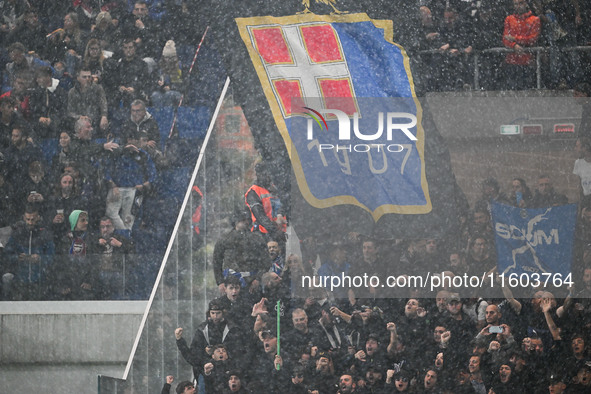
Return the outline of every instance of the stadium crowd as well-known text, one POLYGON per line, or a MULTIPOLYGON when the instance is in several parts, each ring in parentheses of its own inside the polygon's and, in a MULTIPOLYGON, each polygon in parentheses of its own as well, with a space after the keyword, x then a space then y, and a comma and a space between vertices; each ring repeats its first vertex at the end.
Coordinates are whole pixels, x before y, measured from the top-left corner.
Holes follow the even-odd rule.
MULTIPOLYGON (((233 229, 218 240, 214 248, 213 267, 221 296, 211 301, 204 321, 198 325, 189 346, 181 326, 174 331, 180 355, 193 367, 195 381, 181 381, 176 393, 192 393, 196 388, 195 382, 202 381, 206 393, 452 393, 586 393, 591 391, 591 355, 589 351, 591 320, 591 280, 590 213, 583 185, 584 181, 577 168, 591 158, 590 140, 579 138, 576 148, 579 157, 574 171, 581 177, 581 210, 576 232, 573 272, 574 286, 529 288, 529 298, 515 298, 509 286, 485 295, 478 288, 469 290, 443 286, 435 295, 427 296, 419 288, 409 288, 405 299, 390 297, 379 287, 343 287, 332 291, 320 286, 302 287, 301 276, 378 276, 444 272, 449 276, 496 271, 497 263, 490 206, 493 201, 521 208, 541 208, 568 204, 567 197, 554 189, 551 178, 541 173, 533 193, 521 177, 511 180, 511 193, 505 194, 494 177, 482 180, 482 194, 463 222, 460 233, 446 239, 378 240, 356 233, 329 240, 301 239, 301 254, 285 255, 284 221, 281 210, 273 210, 274 191, 267 164, 257 164, 255 184, 245 193, 246 210, 237 211, 233 218, 233 229)), ((174 378, 170 375, 162 393, 168 393, 174 378)))
MULTIPOLYGON (((285 256, 285 221, 262 165, 257 170, 257 182, 245 195, 246 211, 236 212, 232 230, 216 243, 213 268, 221 296, 210 303, 206 319, 187 344, 181 327, 174 332, 180 353, 193 368, 195 378, 202 376, 207 392, 364 393, 397 392, 509 393, 516 392, 587 393, 591 386, 591 361, 589 350, 591 275, 590 259, 591 208, 581 204, 576 243, 575 286, 566 294, 554 294, 546 289, 535 289, 530 299, 517 299, 506 289, 495 298, 464 297, 445 289, 427 300, 410 292, 407 299, 388 299, 343 288, 341 294, 322 291, 303 297, 292 297, 291 278, 301 274, 382 273, 386 265, 408 270, 420 264, 455 274, 496 267, 489 206, 491 199, 525 208, 565 204, 566 198, 552 189, 550 177, 541 174, 534 195, 522 179, 515 178, 511 195, 504 195, 495 179, 483 181, 483 196, 466 217, 457 243, 434 239, 405 241, 395 244, 353 234, 346 240, 304 240, 302 254, 285 256), (283 317, 279 339, 276 326, 277 312, 283 317)), ((182 155, 168 155, 167 147, 178 153, 182 146, 171 146, 147 108, 177 105, 188 82, 186 55, 195 51, 192 1, 29 1, 7 0, 0 2, 0 35, 3 94, 0 98, 0 223, 2 300, 120 299, 126 296, 130 279, 142 263, 133 257, 135 232, 159 226, 142 212, 148 199, 156 199, 158 175, 182 161, 182 155)), ((534 58, 526 47, 544 46, 544 87, 577 89, 580 94, 590 95, 586 55, 566 48, 589 44, 590 7, 581 0, 544 2, 516 0, 507 5, 486 2, 420 1, 416 8, 415 45, 409 53, 420 57, 426 90, 453 90, 473 87, 472 54, 480 52, 481 86, 487 89, 521 89, 534 87, 534 58), (503 60, 483 49, 507 47, 503 60)), ((591 143, 582 137, 577 145, 581 160, 591 163, 591 143)), ((587 168, 580 168, 583 202, 589 194, 587 168)), ((178 394, 196 389, 194 383, 185 380, 176 386, 178 394)), ((168 379, 163 391, 170 390, 173 378, 168 379)))
POLYGON ((145 233, 144 244, 157 245, 154 234, 167 226, 162 217, 174 218, 179 205, 170 202, 169 183, 178 182, 169 173, 191 162, 189 144, 179 136, 177 129, 163 130, 148 109, 175 108, 181 99, 184 84, 189 83, 189 61, 181 62, 181 51, 195 51, 192 35, 189 40, 181 22, 188 14, 187 5, 118 1, 113 2, 91 1, 1 1, 0 6, 0 57, 2 81, 0 136, 0 254, 2 300, 124 299, 146 293, 146 259, 136 257, 136 235, 145 233))
MULTIPOLYGON (((0 242, 2 246, 2 299, 106 299, 123 297, 138 267, 134 260, 133 229, 156 227, 155 222, 134 221, 145 200, 154 200, 163 171, 181 162, 178 148, 149 112, 147 107, 170 107, 178 105, 184 86, 191 84, 187 70, 199 36, 196 27, 197 4, 193 2, 131 1, 7 1, 0 2, 2 18, 0 33, 2 81, 0 136, 1 167, 0 176, 0 242), (88 220, 88 226, 78 226, 76 220, 88 220), (128 284, 109 285, 115 278, 128 284), (69 285, 59 286, 56 281, 67 281, 69 285)), ((488 89, 531 88, 534 76, 533 55, 523 51, 526 46, 544 45, 549 48, 545 58, 549 71, 545 80, 548 87, 577 87, 577 92, 588 96, 590 92, 578 52, 562 52, 565 47, 588 43, 589 10, 575 2, 532 2, 530 8, 524 1, 498 6, 483 2, 421 2, 416 10, 416 26, 410 26, 415 40, 409 44, 409 53, 420 58, 419 51, 435 49, 435 53, 421 57, 419 72, 427 90, 455 90, 472 86, 470 53, 503 45, 510 49, 503 66, 483 52, 482 86, 488 89), (505 80, 508 85, 488 84, 505 80), (557 38, 557 25, 563 30, 557 38)))
POLYGON ((589 3, 580 0, 566 1, 515 0, 498 2, 484 1, 420 1, 420 22, 421 30, 415 46, 418 50, 431 53, 424 57, 424 70, 427 76, 426 90, 464 90, 474 88, 475 65, 478 70, 478 87, 488 90, 514 90, 536 88, 536 51, 532 51, 531 47, 543 47, 540 53, 541 87, 552 89, 572 89, 582 82, 589 80, 589 74, 582 65, 589 63, 589 52, 571 49, 578 46, 588 46, 591 42, 588 26, 590 19, 589 3), (473 57, 478 52, 478 58, 473 57))

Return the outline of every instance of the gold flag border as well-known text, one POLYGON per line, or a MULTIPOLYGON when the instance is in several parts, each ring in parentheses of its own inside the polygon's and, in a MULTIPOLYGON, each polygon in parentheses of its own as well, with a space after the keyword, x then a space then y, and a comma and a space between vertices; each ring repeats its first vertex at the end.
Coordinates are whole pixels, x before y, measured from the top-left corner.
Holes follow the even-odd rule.
POLYGON ((270 106, 274 120, 285 143, 290 157, 298 185, 303 196, 309 204, 317 208, 327 208, 339 205, 351 204, 362 208, 370 213, 376 223, 384 214, 425 214, 431 212, 432 206, 425 171, 424 148, 424 132, 422 124, 422 108, 416 96, 408 55, 403 47, 393 41, 393 22, 389 20, 373 20, 366 14, 360 13, 358 14, 336 15, 323 15, 307 14, 278 17, 270 16, 261 16, 235 19, 242 39, 246 46, 270 106), (387 204, 381 205, 373 211, 351 195, 345 195, 335 196, 324 199, 318 199, 312 194, 306 180, 298 154, 292 147, 292 142, 283 115, 271 86, 261 58, 251 39, 248 28, 264 25, 294 25, 304 23, 322 22, 329 23, 344 23, 365 22, 370 21, 375 27, 384 30, 384 39, 399 48, 402 54, 404 66, 411 90, 417 109, 417 140, 416 145, 421 164, 421 186, 426 199, 426 205, 399 205, 387 204))

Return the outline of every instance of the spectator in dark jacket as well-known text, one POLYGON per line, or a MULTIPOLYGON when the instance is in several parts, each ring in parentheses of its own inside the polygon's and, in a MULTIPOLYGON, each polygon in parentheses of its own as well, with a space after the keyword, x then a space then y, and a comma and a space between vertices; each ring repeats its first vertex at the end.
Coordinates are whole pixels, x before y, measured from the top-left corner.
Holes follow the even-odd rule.
POLYGON ((26 124, 22 123, 14 126, 11 132, 11 144, 8 149, 4 152, 4 157, 7 168, 7 180, 15 185, 16 185, 28 176, 29 165, 33 162, 38 160, 43 157, 40 149, 27 140, 28 136, 28 129, 26 124))
POLYGON ((55 248, 52 238, 51 232, 42 226, 42 219, 37 207, 30 203, 24 210, 23 221, 16 224, 4 252, 9 263, 9 267, 3 274, 3 290, 7 295, 7 299, 18 300, 34 300, 45 299, 47 288, 47 276, 53 262, 55 248))
POLYGON ((60 259, 52 268, 50 278, 50 286, 53 290, 54 297, 59 300, 92 300, 97 298, 99 289, 98 267, 94 260, 89 252, 88 228, 89 216, 87 212, 79 210, 75 210, 69 215, 70 231, 62 238, 58 250, 60 259))
POLYGON ((94 128, 99 127, 105 133, 108 126, 107 99, 102 86, 92 82, 92 73, 88 66, 84 65, 77 71, 77 83, 68 93, 68 101, 67 108, 68 116, 74 121, 84 118, 89 119, 94 128))
POLYGON ((119 234, 115 233, 115 229, 111 219, 107 217, 100 218, 99 228, 99 232, 91 234, 89 242, 89 250, 99 268, 100 287, 99 291, 101 299, 120 299, 123 297, 125 288, 125 277, 129 278, 133 271, 133 254, 135 250, 133 242, 129 239, 119 234))
POLYGON ((194 375, 196 379, 202 374, 202 368, 206 360, 210 360, 214 345, 224 344, 228 353, 231 357, 238 352, 239 336, 238 328, 225 320, 223 313, 223 306, 217 299, 210 302, 206 321, 200 324, 194 335, 191 345, 188 346, 186 340, 182 337, 183 329, 180 327, 175 330, 175 336, 178 349, 183 357, 193 368, 194 375))
POLYGON ((24 13, 21 20, 19 20, 15 28, 9 34, 7 38, 7 45, 18 41, 20 42, 31 51, 42 57, 45 57, 45 46, 47 30, 45 26, 40 23, 37 10, 31 6, 24 13))
POLYGON ((147 64, 136 54, 136 44, 134 40, 130 38, 124 38, 122 45, 122 50, 123 56, 118 60, 107 63, 104 80, 105 86, 109 92, 110 104, 112 108, 119 108, 121 104, 124 108, 128 108, 133 100, 138 99, 146 100, 149 96, 147 89, 149 85, 150 75, 147 64))
POLYGON ((65 115, 66 93, 59 85, 59 80, 52 78, 52 70, 48 65, 37 69, 36 73, 37 87, 31 92, 30 101, 31 120, 33 125, 34 139, 48 138, 56 138, 61 130, 63 119, 65 115))
POLYGON ((144 198, 149 191, 155 180, 156 172, 155 166, 148 153, 138 147, 139 143, 138 132, 135 132, 132 138, 129 138, 126 146, 121 150, 116 151, 107 164, 107 168, 105 176, 110 188, 107 198, 106 211, 106 215, 112 219, 116 229, 120 230, 124 229, 131 230, 135 220, 135 214, 132 214, 132 206, 137 202, 133 201, 141 194, 144 198))
POLYGON ((153 148, 161 149, 160 142, 160 132, 158 124, 151 114, 147 111, 145 101, 137 99, 130 104, 130 116, 123 125, 119 136, 122 143, 126 143, 129 138, 136 132, 142 131, 148 134, 148 145, 153 148))

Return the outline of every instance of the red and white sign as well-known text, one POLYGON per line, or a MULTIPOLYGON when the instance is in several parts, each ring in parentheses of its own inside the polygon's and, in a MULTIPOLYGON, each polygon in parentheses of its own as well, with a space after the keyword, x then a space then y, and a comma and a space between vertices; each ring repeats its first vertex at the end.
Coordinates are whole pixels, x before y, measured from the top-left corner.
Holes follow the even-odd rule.
POLYGON ((326 108, 335 107, 337 99, 340 109, 351 116, 358 110, 351 77, 338 35, 332 26, 327 23, 303 23, 287 26, 270 25, 249 28, 250 37, 260 57, 274 94, 280 106, 283 116, 287 118, 296 113, 302 113, 306 110, 299 108, 292 108, 292 98, 321 98, 326 108))
POLYGON ((559 134, 564 134, 566 133, 571 134, 575 132, 575 125, 573 124, 555 124, 554 127, 554 133, 559 134))

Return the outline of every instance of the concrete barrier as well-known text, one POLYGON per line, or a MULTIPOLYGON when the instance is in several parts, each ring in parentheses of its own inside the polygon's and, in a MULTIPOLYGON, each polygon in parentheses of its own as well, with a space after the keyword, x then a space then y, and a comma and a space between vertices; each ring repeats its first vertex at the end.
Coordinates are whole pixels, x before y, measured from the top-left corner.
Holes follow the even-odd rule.
POLYGON ((48 393, 76 392, 81 393, 96 392, 98 373, 116 377, 122 376, 146 305, 146 301, 73 301, 69 302, 0 302, 0 381, 8 393, 17 390, 24 392, 41 390, 48 393))

